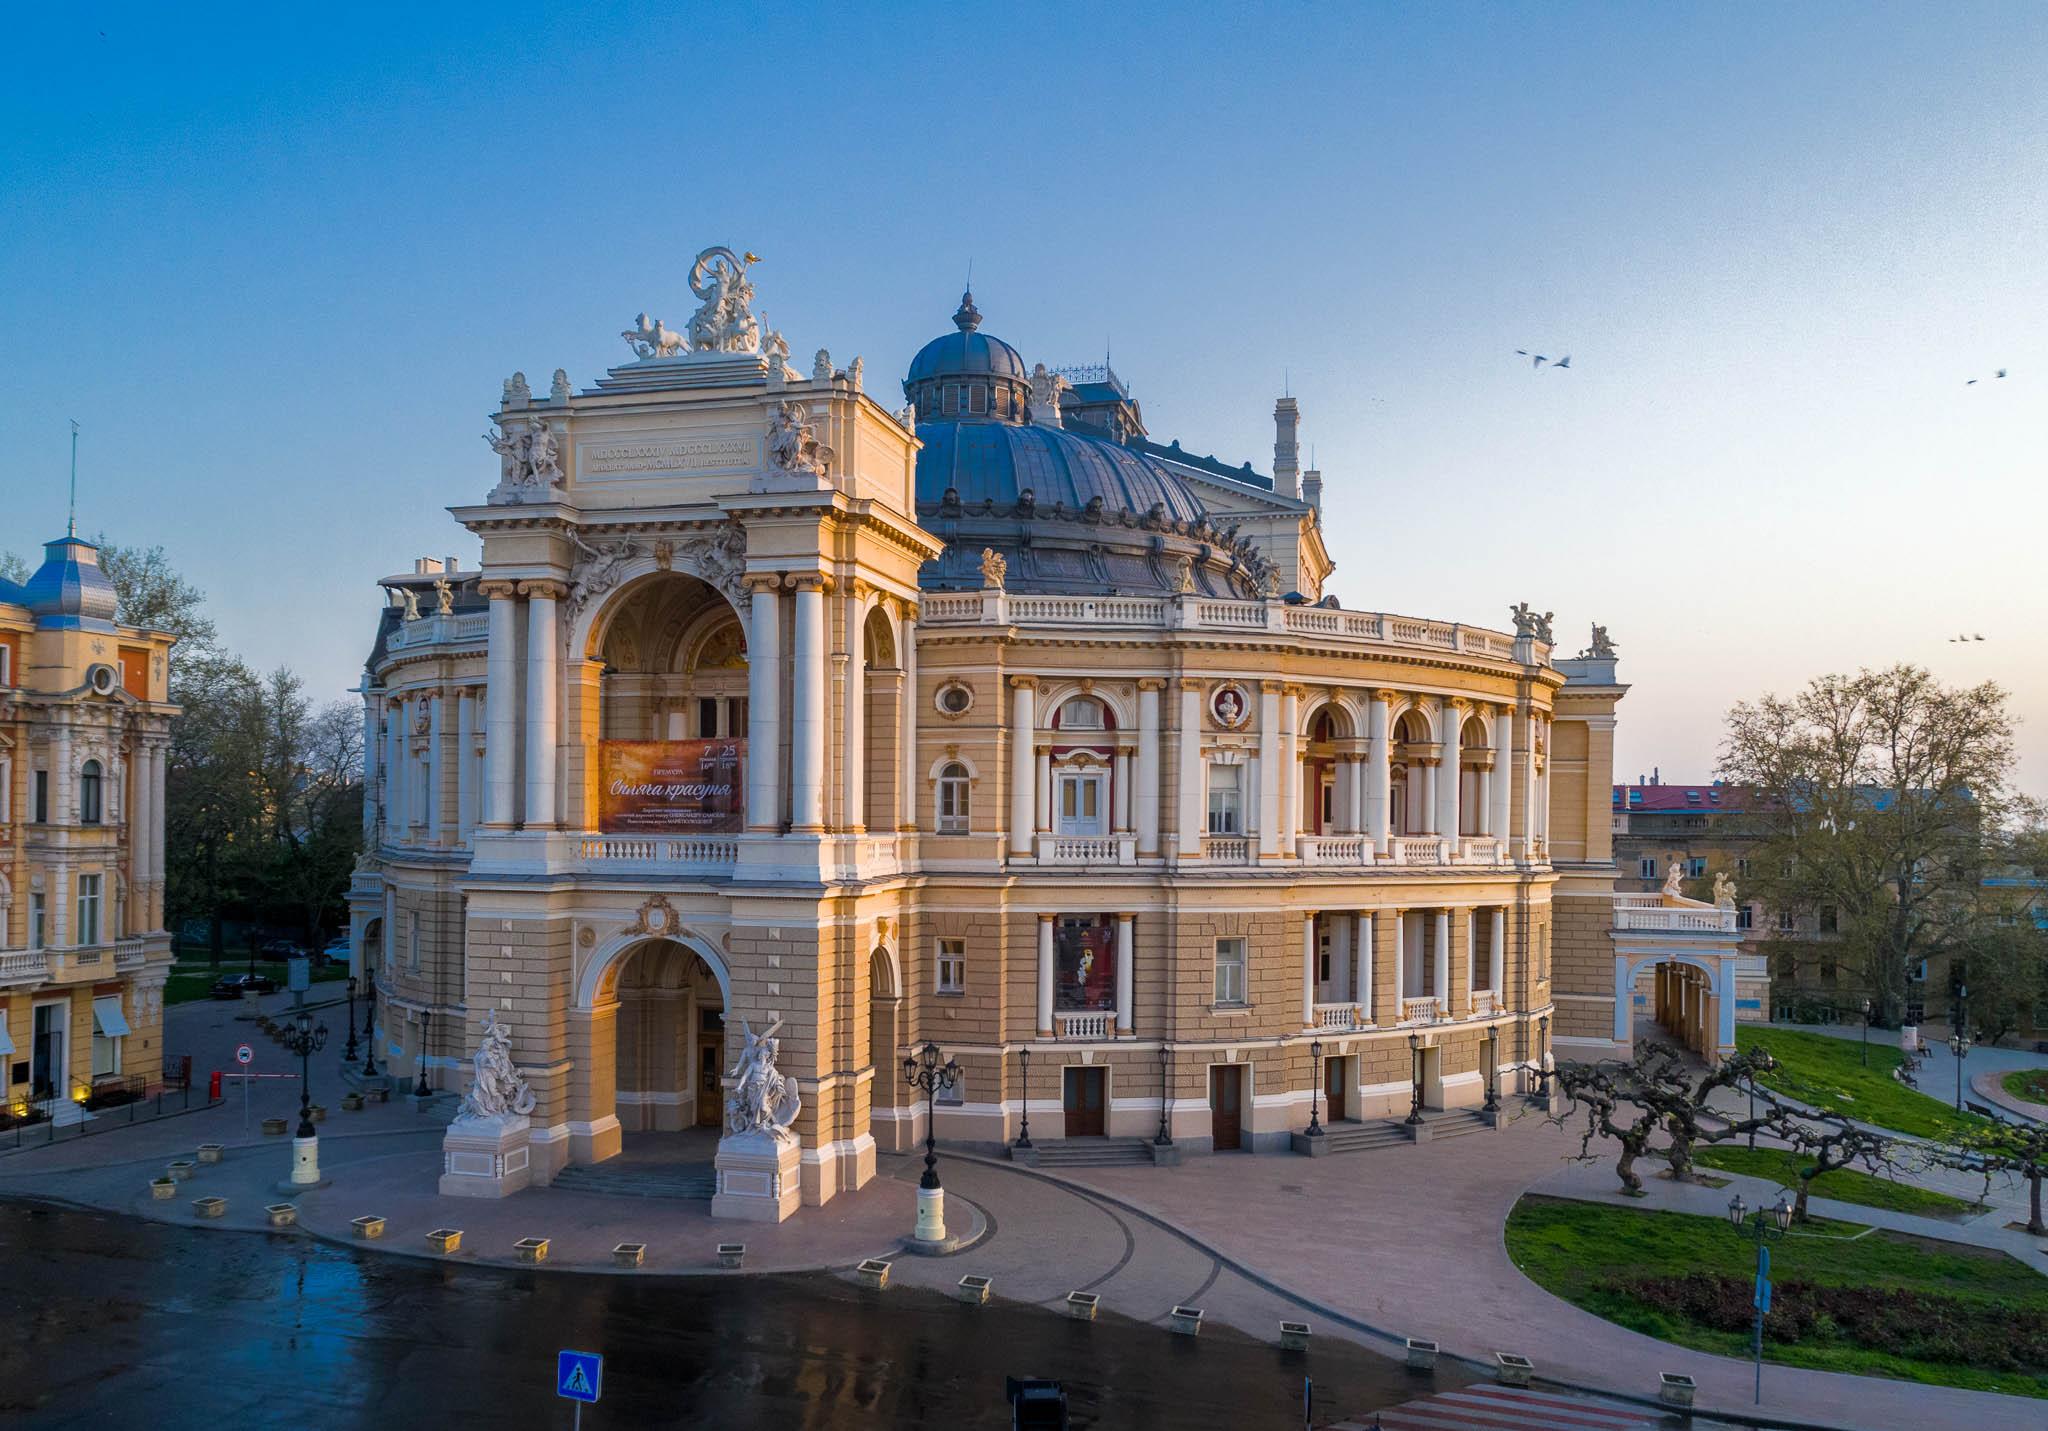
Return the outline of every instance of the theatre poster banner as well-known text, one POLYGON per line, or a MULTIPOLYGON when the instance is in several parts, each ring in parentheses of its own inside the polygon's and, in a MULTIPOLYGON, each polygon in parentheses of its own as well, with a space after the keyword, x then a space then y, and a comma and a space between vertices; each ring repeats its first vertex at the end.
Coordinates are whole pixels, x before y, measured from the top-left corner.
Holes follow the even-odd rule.
POLYGON ((727 738, 644 742, 608 740, 600 743, 599 828, 604 833, 663 835, 732 834, 742 830, 745 740, 727 738))

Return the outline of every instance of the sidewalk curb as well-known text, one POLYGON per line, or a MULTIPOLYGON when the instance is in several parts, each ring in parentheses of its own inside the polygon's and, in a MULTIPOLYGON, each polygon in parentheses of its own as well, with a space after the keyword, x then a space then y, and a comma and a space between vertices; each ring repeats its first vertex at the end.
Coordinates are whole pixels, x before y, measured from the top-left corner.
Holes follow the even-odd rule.
MULTIPOLYGON (((980 1155, 953 1153, 956 1160, 973 1162, 1032 1178, 1111 1205, 1140 1218, 1211 1257, 1238 1276, 1329 1321, 1405 1349, 1408 1338, 1321 1303, 1270 1278, 1149 1210, 1116 1194, 1040 1170, 980 1155)), ((1726 1418, 1783 1431, 1864 1431, 1852 1425, 1767 1416, 1760 1408, 1733 1408, 1696 1404, 1691 1414, 1707 1419, 1726 1418)), ((1653 1396, 1538 1374, 1533 1382, 1669 1413, 1672 1408, 1653 1396)), ((1490 1381, 1497 1368, 1494 1362, 1447 1349, 1442 1355, 1477 1373, 1482 1381, 1490 1381)))

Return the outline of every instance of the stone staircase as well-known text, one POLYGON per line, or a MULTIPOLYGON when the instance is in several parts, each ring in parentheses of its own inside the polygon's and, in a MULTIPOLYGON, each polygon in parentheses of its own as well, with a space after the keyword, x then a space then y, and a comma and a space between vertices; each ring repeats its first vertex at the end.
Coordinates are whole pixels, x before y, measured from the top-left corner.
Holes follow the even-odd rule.
POLYGON ((1412 1141, 1405 1125, 1397 1120, 1343 1121, 1326 1127, 1322 1142, 1327 1144, 1327 1152, 1332 1154, 1374 1150, 1387 1147, 1406 1145, 1412 1141))
POLYGON ((1030 1149, 1011 1149, 1011 1160, 1054 1170, 1080 1168, 1131 1166, 1149 1166, 1155 1162, 1152 1143, 1144 1139, 1088 1137, 1047 1141, 1030 1149))
MULTIPOLYGON (((1322 1146, 1310 1150, 1308 1137, 1300 1131, 1291 1136, 1293 1151, 1317 1156, 1374 1150, 1405 1145, 1417 1141, 1404 1119, 1390 1119, 1347 1121, 1326 1125, 1323 1137, 1314 1141, 1322 1146)), ((1462 1108, 1447 1110, 1430 1110, 1423 1113, 1425 1140, 1434 1141, 1479 1132, 1490 1132, 1494 1127, 1485 1114, 1475 1109, 1462 1108)))
POLYGON ((709 1201, 715 1193, 716 1175, 710 1164, 683 1164, 661 1165, 604 1163, 566 1166, 554 1176, 552 1188, 607 1195, 709 1201))

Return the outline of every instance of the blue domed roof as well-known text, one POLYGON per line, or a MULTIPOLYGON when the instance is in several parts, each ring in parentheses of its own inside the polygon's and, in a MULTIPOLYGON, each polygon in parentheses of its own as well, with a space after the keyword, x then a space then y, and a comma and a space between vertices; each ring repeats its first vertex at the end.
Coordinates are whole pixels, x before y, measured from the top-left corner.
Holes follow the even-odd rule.
POLYGON ((45 543, 46 558, 23 589, 24 603, 42 628, 112 631, 118 603, 116 589, 99 565, 97 545, 72 535, 45 543))
POLYGON ((971 293, 966 293, 954 319, 959 331, 932 340, 918 352, 908 370, 906 386, 937 377, 967 375, 992 375, 1028 381, 1028 371, 1016 350, 1000 339, 978 332, 981 316, 974 306, 971 293))
POLYGON ((998 512, 1011 513, 1027 490, 1042 513, 1060 504, 1072 511, 1083 511, 1098 497, 1105 513, 1142 515, 1161 505, 1165 517, 1187 524, 1203 520, 1206 509, 1185 482, 1162 463, 1109 440, 1046 426, 983 422, 920 423, 915 432, 923 445, 916 458, 916 501, 920 508, 940 506, 951 489, 962 507, 972 509, 991 501, 998 512))

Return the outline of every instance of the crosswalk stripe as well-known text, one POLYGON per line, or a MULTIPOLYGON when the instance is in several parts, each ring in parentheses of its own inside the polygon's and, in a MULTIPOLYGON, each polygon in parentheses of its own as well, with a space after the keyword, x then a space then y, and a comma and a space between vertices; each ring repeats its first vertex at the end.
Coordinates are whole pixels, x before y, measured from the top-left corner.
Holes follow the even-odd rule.
POLYGON ((1371 1431, 1376 1424, 1380 1431, 1646 1431, 1650 1423, 1628 1410, 1546 1393, 1488 1386, 1478 1386, 1414 1401, 1379 1412, 1376 1421, 1349 1420, 1329 1426, 1325 1431, 1371 1431))

